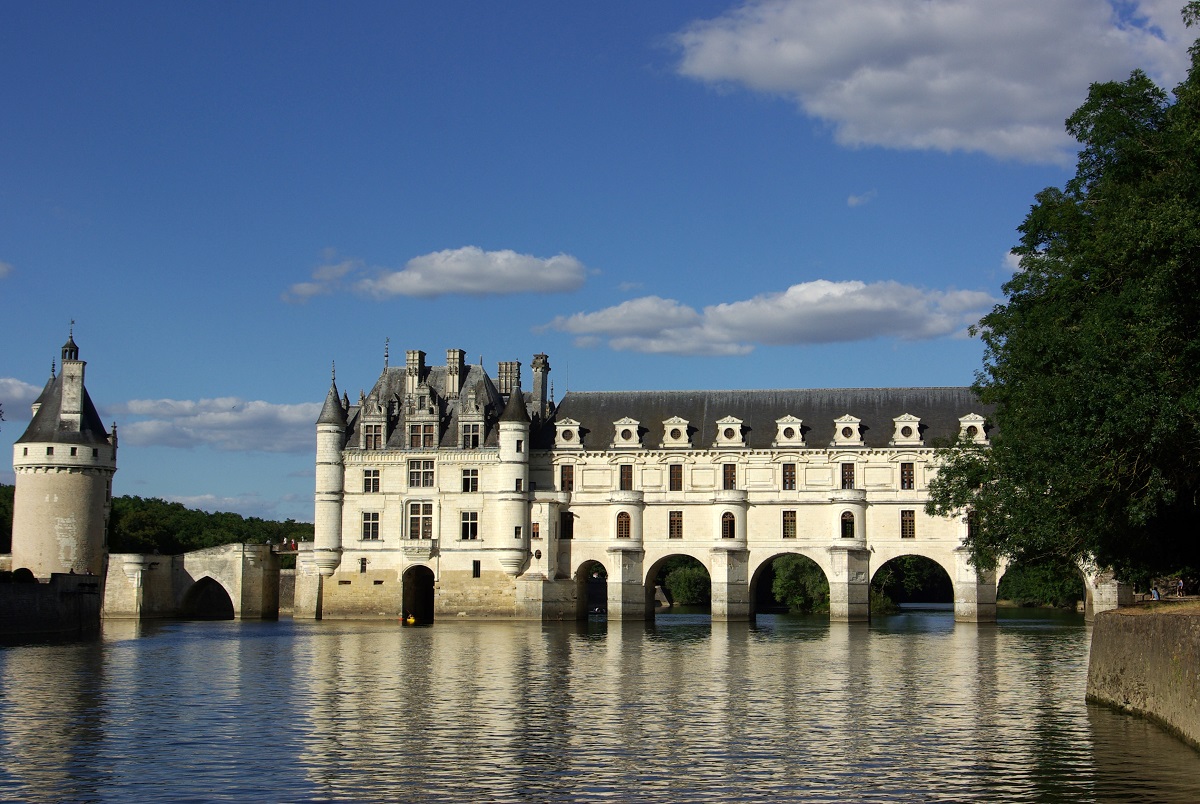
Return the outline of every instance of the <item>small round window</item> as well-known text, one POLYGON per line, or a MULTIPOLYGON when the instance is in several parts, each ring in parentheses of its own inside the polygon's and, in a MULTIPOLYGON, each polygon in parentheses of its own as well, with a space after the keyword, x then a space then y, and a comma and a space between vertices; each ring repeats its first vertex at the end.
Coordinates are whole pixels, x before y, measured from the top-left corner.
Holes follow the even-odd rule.
POLYGON ((853 437, 853 429, 849 427, 844 427, 841 432, 842 437, 847 439, 853 437))
POLYGON ((574 437, 573 431, 569 430, 564 430, 562 434, 562 439, 565 441, 571 441, 574 437))
POLYGON ((976 426, 972 425, 966 429, 966 435, 970 438, 976 438, 978 434, 978 430, 976 426))
POLYGON ((788 427, 783 430, 783 436, 787 439, 791 439, 795 437, 795 432, 794 428, 788 427))
POLYGON ((724 439, 730 440, 734 438, 735 434, 734 430, 731 428, 726 428, 724 431, 724 439))
POLYGON ((632 438, 632 432, 628 429, 623 429, 621 432, 621 438, 627 441, 632 438))
POLYGON ((680 440, 682 434, 679 428, 673 428, 670 433, 670 437, 674 440, 680 440))
POLYGON ((912 437, 913 429, 909 426, 904 426, 901 430, 901 435, 906 438, 912 437))

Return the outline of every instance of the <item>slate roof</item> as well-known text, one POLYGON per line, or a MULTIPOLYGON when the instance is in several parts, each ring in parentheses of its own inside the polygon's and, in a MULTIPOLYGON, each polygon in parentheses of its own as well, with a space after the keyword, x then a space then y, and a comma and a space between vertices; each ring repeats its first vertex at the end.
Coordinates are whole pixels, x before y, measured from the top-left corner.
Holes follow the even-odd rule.
POLYGON ((346 412, 338 395, 336 385, 332 383, 317 422, 319 424, 333 424, 343 427, 347 425, 346 412))
MULTIPOLYGON (((627 416, 638 421, 642 436, 641 443, 648 448, 658 448, 663 439, 663 421, 675 416, 688 420, 692 448, 709 448, 716 439, 716 421, 730 415, 741 420, 748 448, 770 449, 778 431, 776 420, 788 415, 803 419, 802 430, 807 448, 827 448, 834 437, 834 420, 848 414, 860 419, 865 446, 878 448, 887 447, 895 434, 895 418, 907 413, 920 418, 920 433, 926 447, 955 439, 960 430, 959 418, 972 413, 989 416, 992 407, 983 405, 969 387, 931 387, 919 388, 817 389, 716 391, 659 391, 569 392, 556 407, 555 418, 580 421, 585 449, 606 450, 613 441, 614 422, 627 416)), ((538 446, 546 449, 553 445, 554 427, 543 428, 538 446)))
POLYGON ((524 395, 518 386, 510 395, 509 400, 498 421, 505 422, 515 422, 528 424, 531 420, 524 399, 524 395))
POLYGON ((39 397, 40 407, 21 437, 17 439, 17 443, 105 444, 109 443, 109 435, 87 391, 83 389, 83 402, 80 429, 64 428, 60 420, 63 374, 50 380, 39 397))

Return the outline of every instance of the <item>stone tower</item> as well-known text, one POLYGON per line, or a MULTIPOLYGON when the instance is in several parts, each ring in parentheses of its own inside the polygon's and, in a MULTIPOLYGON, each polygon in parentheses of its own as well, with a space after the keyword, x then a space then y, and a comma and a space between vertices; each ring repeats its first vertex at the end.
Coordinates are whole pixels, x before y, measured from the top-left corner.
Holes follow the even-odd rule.
POLYGON ((12 540, 12 567, 28 567, 38 579, 46 579, 53 573, 89 573, 104 577, 107 557, 107 528, 111 505, 112 478, 116 470, 117 437, 115 424, 110 435, 106 430, 84 385, 85 362, 79 359, 79 351, 72 334, 62 348, 60 375, 51 377, 33 405, 32 421, 14 446, 15 489, 12 540))
POLYGON ((330 577, 341 562, 342 514, 344 491, 343 453, 347 423, 346 411, 343 402, 339 399, 335 380, 333 381, 316 425, 317 436, 316 455, 316 486, 314 520, 314 557, 321 576, 330 577))
POLYGON ((519 366, 518 362, 508 402, 498 421, 499 437, 499 461, 501 470, 498 475, 500 486, 494 497, 494 520, 498 541, 502 547, 497 556, 506 573, 514 577, 521 572, 529 554, 529 485, 530 419, 519 382, 519 366))

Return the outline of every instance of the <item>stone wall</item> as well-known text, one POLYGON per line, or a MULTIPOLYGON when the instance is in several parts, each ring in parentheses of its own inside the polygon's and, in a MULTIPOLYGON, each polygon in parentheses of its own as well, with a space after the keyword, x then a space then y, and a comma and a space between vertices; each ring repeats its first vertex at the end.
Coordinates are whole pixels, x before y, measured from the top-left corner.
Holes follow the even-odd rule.
POLYGON ((1169 606, 1150 609, 1118 609, 1097 614, 1093 627, 1087 688, 1087 700, 1106 704, 1156 720, 1193 746, 1200 747, 1200 607, 1171 611, 1169 606))
POLYGON ((54 574, 48 583, 0 583, 0 636, 8 637, 61 636, 82 636, 97 633, 99 628, 101 598, 99 576, 54 574))

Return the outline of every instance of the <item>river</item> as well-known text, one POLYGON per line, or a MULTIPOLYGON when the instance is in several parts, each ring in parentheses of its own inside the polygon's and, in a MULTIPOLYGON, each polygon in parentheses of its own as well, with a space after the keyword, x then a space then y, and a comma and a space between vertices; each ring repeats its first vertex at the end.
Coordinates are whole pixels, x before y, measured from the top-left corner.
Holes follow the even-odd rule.
POLYGON ((103 638, 92 643, 0 647, 0 799, 24 801, 640 801, 1200 801, 1200 754, 1147 721, 1083 703, 1090 631, 1076 615, 1003 609, 997 625, 955 624, 948 612, 913 611, 863 624, 831 624, 824 618, 762 615, 756 625, 712 623, 702 615, 660 615, 656 624, 443 622, 427 628, 403 628, 392 622, 225 622, 105 623, 103 638))

